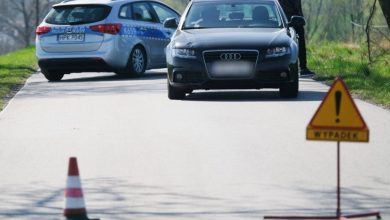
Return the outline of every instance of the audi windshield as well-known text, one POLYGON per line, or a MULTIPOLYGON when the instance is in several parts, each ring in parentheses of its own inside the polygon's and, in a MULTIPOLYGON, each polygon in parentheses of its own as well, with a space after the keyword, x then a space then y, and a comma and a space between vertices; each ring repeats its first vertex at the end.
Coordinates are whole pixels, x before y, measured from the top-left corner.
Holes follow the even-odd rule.
POLYGON ((188 14, 182 29, 194 29, 217 28, 279 28, 283 27, 281 16, 275 3, 273 2, 249 2, 242 3, 236 2, 232 3, 220 2, 194 2, 188 13, 188 14))

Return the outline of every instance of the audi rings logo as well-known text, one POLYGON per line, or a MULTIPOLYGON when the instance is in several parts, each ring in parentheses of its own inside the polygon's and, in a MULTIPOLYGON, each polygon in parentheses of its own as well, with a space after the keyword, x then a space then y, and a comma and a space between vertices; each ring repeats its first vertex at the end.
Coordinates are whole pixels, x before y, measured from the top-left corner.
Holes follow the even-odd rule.
POLYGON ((225 61, 229 61, 240 60, 242 57, 243 56, 239 53, 223 53, 220 55, 220 59, 225 61))

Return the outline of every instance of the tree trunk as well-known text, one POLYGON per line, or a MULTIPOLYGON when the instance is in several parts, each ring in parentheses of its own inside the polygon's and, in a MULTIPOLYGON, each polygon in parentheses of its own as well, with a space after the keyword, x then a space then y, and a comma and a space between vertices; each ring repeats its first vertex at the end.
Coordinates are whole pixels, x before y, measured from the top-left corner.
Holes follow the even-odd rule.
POLYGON ((36 18, 35 23, 36 28, 40 23, 40 2, 39 0, 35 0, 35 16, 36 14, 35 20, 36 18))
POLYGON ((387 22, 389 28, 390 30, 390 1, 388 0, 379 0, 382 10, 387 22))
POLYGON ((30 22, 31 14, 28 14, 28 11, 27 6, 25 1, 23 0, 21 3, 21 11, 23 16, 24 24, 24 35, 25 47, 29 46, 30 45, 31 31, 30 22))
POLYGON ((369 16, 367 21, 366 28, 365 32, 366 30, 367 43, 368 55, 369 63, 371 64, 373 61, 372 53, 371 40, 371 27, 372 21, 374 17, 376 9, 377 0, 374 0, 374 2, 371 8, 369 16))

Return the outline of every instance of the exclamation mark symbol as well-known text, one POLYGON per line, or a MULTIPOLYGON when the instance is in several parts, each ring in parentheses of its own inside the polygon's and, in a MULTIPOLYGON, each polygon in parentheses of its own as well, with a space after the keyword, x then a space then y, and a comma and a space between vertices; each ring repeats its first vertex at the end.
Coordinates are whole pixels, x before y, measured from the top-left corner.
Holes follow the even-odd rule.
POLYGON ((336 107, 336 114, 337 118, 336 119, 336 123, 340 123, 340 121, 339 117, 340 113, 341 101, 342 95, 341 91, 336 91, 335 95, 336 107))

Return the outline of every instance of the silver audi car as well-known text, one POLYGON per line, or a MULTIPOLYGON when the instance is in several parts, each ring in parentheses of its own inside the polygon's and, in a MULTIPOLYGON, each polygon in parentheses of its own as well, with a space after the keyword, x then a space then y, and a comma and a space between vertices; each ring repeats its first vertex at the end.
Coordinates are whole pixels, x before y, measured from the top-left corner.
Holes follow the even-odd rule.
POLYGON ((163 27, 164 21, 171 18, 179 19, 179 13, 162 2, 150 0, 67 0, 55 5, 36 30, 36 53, 41 71, 49 81, 60 81, 65 74, 80 72, 101 72, 112 71, 118 74, 131 74, 135 76, 140 76, 148 69, 166 67, 165 49, 175 29, 163 27))

